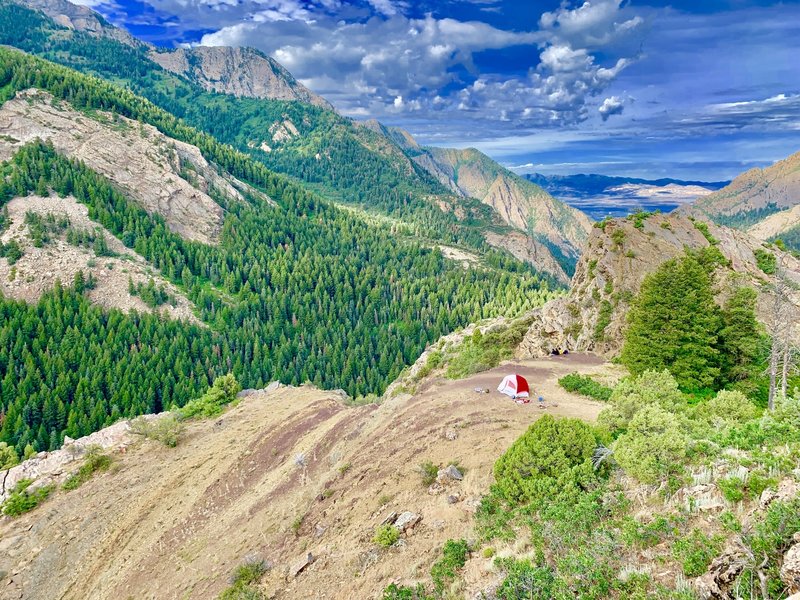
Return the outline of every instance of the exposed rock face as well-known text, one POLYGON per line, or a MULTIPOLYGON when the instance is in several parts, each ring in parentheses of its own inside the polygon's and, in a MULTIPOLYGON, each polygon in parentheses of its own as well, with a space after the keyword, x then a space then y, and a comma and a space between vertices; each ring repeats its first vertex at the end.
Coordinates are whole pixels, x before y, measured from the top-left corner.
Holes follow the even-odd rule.
MULTIPOLYGON (((75 470, 89 448, 96 447, 104 450, 121 449, 131 444, 135 438, 130 432, 130 422, 125 420, 84 437, 68 442, 66 437, 63 448, 50 452, 43 452, 5 471, 0 471, 0 504, 4 501, 19 481, 26 479, 36 480, 32 487, 39 487, 64 480, 70 472, 75 470)), ((156 415, 146 415, 145 419, 157 418, 156 415)))
MULTIPOLYGON (((569 295, 552 301, 534 312, 534 320, 517 352, 519 357, 545 356, 555 350, 583 351, 592 350, 605 355, 615 355, 621 349, 628 308, 646 276, 667 260, 682 255, 685 248, 699 249, 709 246, 708 241, 688 217, 674 213, 669 215, 656 215, 644 220, 641 230, 629 219, 616 219, 607 223, 604 228, 595 227, 573 276, 569 295)), ((731 268, 718 270, 718 300, 722 301, 735 278, 743 276, 745 282, 755 287, 759 293, 758 313, 764 321, 769 311, 769 283, 773 280, 757 267, 754 251, 762 245, 745 233, 711 224, 708 229, 719 242, 718 248, 731 264, 731 268)), ((789 276, 800 283, 800 261, 785 253, 772 249, 784 262, 789 276)), ((791 294, 795 304, 800 305, 800 297, 796 291, 791 294)))
POLYGON ((530 237, 521 231, 513 231, 506 233, 500 233, 490 230, 483 233, 486 240, 492 247, 503 249, 507 251, 519 260, 536 266, 542 271, 550 274, 561 282, 568 282, 569 278, 564 269, 555 259, 549 248, 537 239, 530 237))
POLYGON ((252 48, 215 47, 199 46, 192 48, 181 48, 171 51, 151 50, 149 57, 165 69, 186 77, 208 90, 244 97, 305 102, 329 110, 334 109, 327 101, 312 92, 295 79, 286 69, 270 57, 252 48))
POLYGON ((690 208, 692 212, 704 214, 712 218, 729 217, 767 208, 771 204, 781 211, 771 215, 761 216, 754 225, 750 225, 749 232, 758 239, 766 239, 800 224, 800 152, 767 168, 749 170, 732 181, 730 185, 714 193, 697 200, 690 208))
POLYGON ((734 596, 732 592, 733 585, 748 563, 747 559, 740 549, 734 547, 728 549, 722 554, 714 559, 709 567, 707 572, 697 579, 695 583, 695 588, 701 600, 733 600, 734 596))
POLYGON ((173 231, 187 238, 213 244, 221 232, 224 210, 208 195, 213 189, 232 200, 245 201, 239 189, 253 191, 234 178, 220 175, 215 167, 204 159, 197 147, 166 137, 153 127, 107 113, 98 112, 94 118, 78 112, 65 103, 57 101, 50 95, 36 90, 29 90, 0 106, 0 133, 6 137, 0 139, 0 159, 4 160, 10 157, 18 147, 35 139, 50 140, 58 152, 68 157, 81 160, 90 168, 107 177, 148 212, 161 214, 173 231))
POLYGON ((12 0, 23 6, 42 12, 60 26, 97 37, 112 39, 133 47, 148 49, 149 58, 168 71, 184 76, 208 90, 244 97, 305 102, 326 109, 333 110, 332 105, 297 81, 285 68, 272 58, 253 48, 211 47, 180 48, 169 52, 137 39, 124 30, 111 25, 100 15, 86 6, 74 4, 66 0, 12 0))

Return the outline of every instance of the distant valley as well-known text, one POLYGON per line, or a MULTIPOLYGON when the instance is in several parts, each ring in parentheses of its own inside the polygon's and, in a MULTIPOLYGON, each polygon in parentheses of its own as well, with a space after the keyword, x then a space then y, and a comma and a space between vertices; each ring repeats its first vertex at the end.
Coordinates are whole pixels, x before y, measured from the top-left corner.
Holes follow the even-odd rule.
POLYGON ((552 195, 573 207, 581 210, 594 219, 599 220, 607 216, 622 217, 639 210, 668 212, 678 207, 692 202, 728 185, 728 181, 718 182, 686 181, 668 178, 652 180, 628 177, 616 177, 593 174, 559 175, 544 175, 535 173, 524 175, 526 179, 540 186, 552 195))

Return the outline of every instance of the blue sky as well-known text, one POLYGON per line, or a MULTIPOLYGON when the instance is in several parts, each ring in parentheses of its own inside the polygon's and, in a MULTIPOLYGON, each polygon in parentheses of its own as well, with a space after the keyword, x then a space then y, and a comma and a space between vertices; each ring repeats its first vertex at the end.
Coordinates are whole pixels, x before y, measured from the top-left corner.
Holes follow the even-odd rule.
POLYGON ((769 2, 754 0, 594 0, 577 2, 501 0, 361 0, 353 3, 340 0, 82 0, 137 36, 163 46, 189 44, 254 46, 275 57, 306 85, 330 100, 342 113, 355 118, 376 117, 388 124, 403 126, 425 144, 476 147, 521 173, 535 171, 552 174, 587 172, 620 175, 715 180, 729 179, 749 167, 766 165, 800 150, 800 2, 769 2))

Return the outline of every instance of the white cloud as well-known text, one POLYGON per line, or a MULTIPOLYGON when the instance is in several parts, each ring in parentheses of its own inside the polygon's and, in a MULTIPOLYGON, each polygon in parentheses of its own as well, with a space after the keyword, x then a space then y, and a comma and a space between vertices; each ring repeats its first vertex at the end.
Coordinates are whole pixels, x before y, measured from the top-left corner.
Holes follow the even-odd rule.
POLYGON ((603 121, 607 121, 610 116, 622 114, 624 107, 624 102, 618 96, 612 96, 607 98, 606 98, 598 109, 599 112, 603 121))

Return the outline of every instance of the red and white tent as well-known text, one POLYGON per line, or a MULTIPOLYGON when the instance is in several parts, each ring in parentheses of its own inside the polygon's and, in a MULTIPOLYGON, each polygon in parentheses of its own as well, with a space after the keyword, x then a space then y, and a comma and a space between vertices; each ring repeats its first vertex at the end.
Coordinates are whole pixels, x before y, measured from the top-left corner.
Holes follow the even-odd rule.
POLYGON ((504 377, 497 390, 513 399, 518 398, 525 398, 529 397, 529 386, 527 380, 519 374, 511 374, 504 377))

